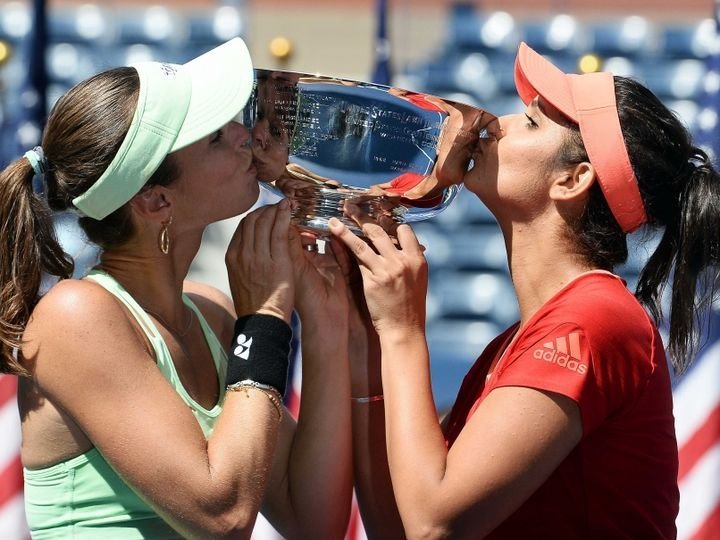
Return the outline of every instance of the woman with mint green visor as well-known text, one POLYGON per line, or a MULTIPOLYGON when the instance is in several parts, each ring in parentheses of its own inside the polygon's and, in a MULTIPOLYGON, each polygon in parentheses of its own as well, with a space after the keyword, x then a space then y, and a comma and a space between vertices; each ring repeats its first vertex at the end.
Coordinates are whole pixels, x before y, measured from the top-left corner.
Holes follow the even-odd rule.
POLYGON ((288 538, 342 538, 347 524, 351 495, 349 366, 347 360, 348 295, 335 257, 303 251, 299 235, 291 226, 287 202, 263 207, 245 216, 229 244, 226 260, 232 300, 213 287, 184 280, 208 224, 247 212, 259 195, 249 129, 235 122, 254 88, 253 67, 245 44, 237 37, 182 66, 151 62, 106 71, 78 84, 57 102, 45 128, 42 144, 11 164, 0 177, 0 220, 3 224, 0 271, 1 371, 20 375, 19 402, 22 420, 27 518, 34 538, 196 538, 249 537, 259 510, 288 538), (74 266, 54 237, 51 211, 75 210, 87 237, 102 248, 101 262, 82 279, 70 279, 74 266), (303 403, 297 425, 281 404, 286 385, 293 308, 303 320, 303 403), (43 274, 61 279, 44 295, 39 291, 43 274), (318 328, 331 316, 335 331, 320 336, 318 328), (32 189, 42 178, 43 190, 32 189))

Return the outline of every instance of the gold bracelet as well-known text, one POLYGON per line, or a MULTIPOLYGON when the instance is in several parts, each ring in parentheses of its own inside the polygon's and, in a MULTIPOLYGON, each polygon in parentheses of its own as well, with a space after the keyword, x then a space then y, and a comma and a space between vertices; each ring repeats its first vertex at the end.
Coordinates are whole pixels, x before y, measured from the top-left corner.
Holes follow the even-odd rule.
POLYGON ((228 392, 243 391, 245 392, 246 397, 250 398, 248 391, 250 389, 256 389, 266 395, 278 413, 278 420, 282 420, 283 412, 282 399, 278 390, 271 386, 260 383, 250 380, 244 380, 225 387, 228 392))
POLYGON ((384 400, 384 394, 380 394, 378 395, 358 397, 351 397, 351 401, 357 403, 371 403, 384 400))

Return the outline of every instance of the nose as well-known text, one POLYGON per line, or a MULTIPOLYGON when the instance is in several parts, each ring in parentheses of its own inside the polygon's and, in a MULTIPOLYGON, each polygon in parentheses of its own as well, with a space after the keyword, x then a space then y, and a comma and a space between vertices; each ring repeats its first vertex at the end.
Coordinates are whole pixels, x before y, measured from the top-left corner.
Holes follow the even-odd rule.
POLYGON ((263 150, 268 146, 269 142, 270 132, 269 127, 269 123, 267 119, 263 118, 263 119, 258 120, 253 128, 252 133, 253 142, 263 150))
POLYGON ((252 145, 252 135, 249 129, 243 125, 236 122, 230 122, 226 128, 226 132, 229 139, 232 143, 235 149, 251 149, 252 145))
POLYGON ((496 121, 493 125, 493 130, 492 130, 496 140, 500 140, 506 133, 508 128, 512 125, 513 122, 517 122, 517 121, 524 116, 520 113, 515 114, 510 114, 499 116, 496 121))

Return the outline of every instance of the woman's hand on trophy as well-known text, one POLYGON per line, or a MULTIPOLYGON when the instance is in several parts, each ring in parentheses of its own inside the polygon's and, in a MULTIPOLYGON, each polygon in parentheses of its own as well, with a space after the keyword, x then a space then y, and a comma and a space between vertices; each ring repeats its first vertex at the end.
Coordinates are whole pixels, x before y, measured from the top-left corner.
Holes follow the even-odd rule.
POLYGON ((277 316, 289 323, 293 307, 295 291, 293 270, 289 247, 289 236, 290 218, 289 201, 283 199, 278 204, 263 206, 245 216, 236 230, 229 244, 225 257, 228 273, 230 289, 237 316, 259 313, 277 316))
POLYGON ((380 225, 354 205, 346 204, 346 214, 356 221, 361 228, 366 239, 361 239, 339 220, 334 218, 329 221, 330 232, 346 244, 359 263, 367 305, 373 324, 379 334, 397 331, 405 332, 409 330, 424 332, 425 322, 425 305, 428 276, 427 263, 423 254, 424 249, 409 226, 404 224, 397 227, 397 244, 380 225))
POLYGON ((343 269, 339 263, 335 251, 343 247, 336 239, 332 247, 330 242, 326 241, 325 252, 321 253, 314 249, 318 237, 314 234, 291 227, 289 234, 290 252, 293 268, 295 284, 295 305, 301 317, 313 315, 322 317, 330 321, 338 317, 347 317, 348 305, 348 295, 346 282, 343 269))

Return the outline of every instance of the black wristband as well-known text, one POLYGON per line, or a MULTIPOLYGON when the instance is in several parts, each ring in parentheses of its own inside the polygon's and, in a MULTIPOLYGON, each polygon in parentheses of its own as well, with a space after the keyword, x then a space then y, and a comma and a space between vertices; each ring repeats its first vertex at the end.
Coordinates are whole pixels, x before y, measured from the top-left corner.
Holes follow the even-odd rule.
POLYGON ((290 341, 292 337, 292 330, 286 322, 278 317, 262 314, 255 314, 239 318, 235 324, 235 334, 229 355, 226 382, 227 386, 245 380, 249 380, 274 387, 283 395, 286 388, 290 347, 290 341))

